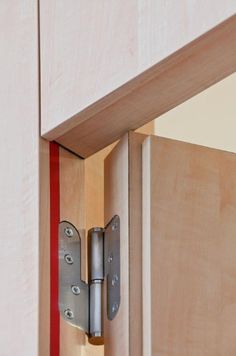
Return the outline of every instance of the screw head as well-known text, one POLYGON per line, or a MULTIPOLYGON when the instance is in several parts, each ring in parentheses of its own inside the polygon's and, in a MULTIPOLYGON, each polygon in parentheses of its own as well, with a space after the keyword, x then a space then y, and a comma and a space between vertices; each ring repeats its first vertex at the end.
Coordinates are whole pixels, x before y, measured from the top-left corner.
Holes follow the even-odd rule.
POLYGON ((68 319, 73 319, 74 318, 74 314, 72 310, 69 308, 67 308, 64 312, 65 317, 68 319))
POLYGON ((114 222, 112 226, 112 231, 113 231, 117 230, 118 226, 118 223, 116 222, 114 222))
POLYGON ((70 254, 66 254, 64 257, 65 260, 67 264, 73 264, 73 258, 70 254))
POLYGON ((110 254, 107 259, 108 263, 111 263, 113 260, 113 256, 114 255, 110 254))
POLYGON ((73 232, 72 228, 68 227, 67 226, 64 230, 65 235, 69 238, 73 237, 73 232))
POLYGON ((112 286, 115 286, 119 279, 118 275, 116 273, 114 276, 113 274, 112 282, 112 286))
POLYGON ((80 294, 80 290, 79 286, 75 285, 74 284, 71 288, 73 294, 78 295, 80 294))
POLYGON ((118 307, 118 303, 115 302, 112 306, 112 313, 115 313, 118 309, 119 305, 118 307))

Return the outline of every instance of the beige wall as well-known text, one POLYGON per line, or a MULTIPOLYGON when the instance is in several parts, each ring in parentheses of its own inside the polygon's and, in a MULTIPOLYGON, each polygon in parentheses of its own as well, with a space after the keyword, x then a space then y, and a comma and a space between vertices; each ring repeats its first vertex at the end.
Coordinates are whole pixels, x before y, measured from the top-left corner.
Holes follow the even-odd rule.
POLYGON ((236 73, 213 86, 155 120, 155 134, 161 136, 220 149, 230 151, 236 152, 236 73))

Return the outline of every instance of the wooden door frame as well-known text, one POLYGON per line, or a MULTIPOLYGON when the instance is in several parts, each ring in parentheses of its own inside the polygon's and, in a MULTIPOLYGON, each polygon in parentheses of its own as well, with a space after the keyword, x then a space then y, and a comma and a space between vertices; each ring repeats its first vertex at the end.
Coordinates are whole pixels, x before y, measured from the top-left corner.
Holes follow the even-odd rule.
MULTIPOLYGON (((58 308, 58 262, 57 258, 58 248, 58 238, 57 234, 58 224, 61 219, 68 219, 80 229, 87 230, 94 226, 104 226, 104 159, 115 145, 111 145, 87 159, 82 159, 55 143, 41 139, 40 144, 40 268, 40 296, 39 319, 39 355, 50 356, 77 356, 78 350, 86 356, 94 355, 95 346, 90 345, 85 335, 60 319, 58 308)), ((86 280, 86 272, 85 265, 87 255, 85 234, 82 238, 83 249, 82 260, 82 275, 86 280)), ((151 122, 138 130, 139 133, 154 134, 154 123, 151 122)), ((96 347, 96 356, 103 356, 103 346, 96 347)))
MULTIPOLYGON (((66 198, 63 200, 69 215, 80 214, 80 220, 82 227, 88 229, 92 225, 103 224, 103 218, 95 211, 96 203, 89 205, 91 191, 94 189, 97 203, 101 212, 103 208, 103 160, 107 152, 97 153, 101 149, 113 143, 129 130, 133 130, 152 120, 233 73, 236 69, 236 15, 235 15, 143 73, 76 116, 66 121, 44 137, 55 142, 67 150, 59 149, 64 152, 63 164, 68 166, 80 179, 80 183, 75 187, 82 193, 82 198, 78 203, 77 212, 72 212, 66 198), (87 160, 80 159, 92 156, 87 160)), ((53 287, 52 273, 50 280, 48 270, 52 269, 52 260, 50 266, 50 210, 53 206, 50 196, 49 143, 43 140, 40 145, 41 151, 41 183, 40 228, 41 232, 40 249, 41 282, 40 295, 40 326, 39 351, 46 356, 59 356, 58 346, 60 342, 59 331, 56 335, 57 348, 52 347, 53 340, 52 331, 56 325, 50 324, 49 316, 57 302, 52 297, 49 286, 53 287)), ((70 351, 78 345, 78 333, 68 330, 63 332, 63 337, 70 346, 70 351)), ((65 193, 71 183, 67 180, 67 184, 60 185, 61 195, 65 193)), ((83 347, 85 355, 90 355, 91 350, 85 339, 83 347)), ((65 356, 67 351, 62 345, 60 356, 65 356)), ((55 318, 58 330, 58 317, 54 314, 51 319, 55 318)), ((144 128, 143 133, 153 133, 153 128, 147 132, 144 128)), ((51 256, 55 251, 51 251, 51 256)))
POLYGON ((154 119, 235 72, 236 68, 236 14, 228 19, 150 68, 113 92, 67 120, 43 136, 49 140, 54 140, 67 149, 85 158, 91 155, 115 141, 128 131, 136 129, 154 119))

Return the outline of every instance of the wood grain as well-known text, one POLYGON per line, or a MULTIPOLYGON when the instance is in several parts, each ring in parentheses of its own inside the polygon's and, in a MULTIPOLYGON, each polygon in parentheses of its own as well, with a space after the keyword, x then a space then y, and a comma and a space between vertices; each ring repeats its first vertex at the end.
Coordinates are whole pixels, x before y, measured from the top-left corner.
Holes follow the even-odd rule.
MULTIPOLYGON (((81 237, 81 246, 83 253, 81 253, 82 265, 82 278, 85 279, 86 273, 86 248, 85 225, 85 212, 84 208, 85 202, 84 177, 85 179, 84 170, 84 161, 67 151, 61 148, 60 151, 60 221, 65 220, 69 221, 81 230, 82 230, 81 237)), ((61 318, 60 323, 60 356, 76 356, 82 352, 83 345, 85 344, 85 333, 71 326, 61 318)))
MULTIPOLYGON (((112 150, 116 144, 113 144, 85 160, 83 160, 62 148, 60 150, 60 191, 61 219, 67 219, 73 222, 83 233, 83 245, 82 256, 83 260, 82 269, 83 279, 87 280, 87 248, 86 233, 92 226, 104 226, 104 159, 112 150)), ((50 302, 50 243, 49 228, 50 226, 49 215, 49 143, 45 140, 41 139, 40 169, 40 233, 40 316, 39 353, 44 355, 49 356, 50 334, 49 314, 50 302)), ((98 346, 90 345, 87 336, 82 332, 68 325, 62 319, 60 327, 61 331, 60 342, 60 349, 61 355, 71 356, 79 353, 86 356, 100 356, 104 355, 104 346, 98 346)), ((150 123, 139 129, 140 132, 152 133, 154 129, 154 124, 150 123)), ((139 152, 134 161, 140 163, 141 154, 140 152, 141 146, 139 143, 139 152)), ((131 136, 144 137, 146 136, 130 133, 131 136)), ((136 140, 132 139, 130 145, 131 149, 136 140)), ((134 179, 137 180, 137 176, 133 175, 134 179)), ((142 221, 140 215, 138 221, 142 221)), ((141 280, 134 280, 139 283, 141 280)))
MULTIPOLYGON (((83 231, 82 238, 82 271, 83 279, 87 280, 87 231, 94 226, 104 226, 104 158, 112 148, 111 146, 85 160, 83 160, 62 148, 60 150, 60 193, 61 215, 61 220, 65 219, 70 221, 83 231)), ((71 356, 79 354, 89 356, 97 356, 105 354, 103 346, 94 346, 89 344, 87 337, 84 333, 66 323, 61 318, 60 348, 61 356, 71 356)))
POLYGON ((120 279, 121 287, 121 303, 119 311, 114 320, 109 321, 106 316, 106 309, 104 312, 104 328, 105 356, 119 356, 117 355, 129 356, 129 343, 130 339, 129 320, 129 236, 129 190, 129 177, 128 136, 126 134, 119 143, 108 156, 105 161, 105 223, 108 223, 115 214, 120 215, 120 244, 121 248, 120 252, 121 256, 121 275, 120 279))
MULTIPOLYGON (((105 223, 109 222, 113 215, 118 214, 121 220, 121 305, 117 316, 113 321, 109 321, 105 314, 105 356, 116 356, 120 355, 129 356, 142 356, 142 266, 141 262, 142 258, 142 173, 141 165, 142 151, 142 143, 146 136, 138 133, 131 132, 125 135, 105 160, 105 223)), ((141 130, 144 131, 152 130, 152 125, 147 126, 141 130)))
POLYGON ((23 356, 38 356, 39 328, 39 223, 39 136, 38 65, 37 2, 23 1, 10 1, 2 0, 0 4, 0 21, 1 25, 0 40, 0 56, 1 60, 0 71, 0 110, 1 114, 0 123, 0 194, 1 198, 0 207, 1 241, 0 276, 1 285, 0 300, 1 308, 0 335, 1 355, 8 356, 16 355, 23 356))
MULTIPOLYGON (((234 72, 236 68, 236 14, 214 28, 195 39, 191 38, 181 45, 162 57, 153 62, 135 75, 128 78, 127 73, 125 81, 119 87, 109 91, 98 100, 91 100, 90 105, 62 116, 56 124, 50 120, 52 127, 42 130, 43 136, 51 140, 53 139, 82 157, 86 157, 110 144, 118 139, 129 130, 135 129, 166 112, 234 72)), ((43 106, 47 110, 50 105, 48 101, 50 97, 47 92, 43 106)), ((58 102, 55 98, 56 108, 58 109, 63 101, 58 102)), ((57 93, 56 87, 54 93, 57 93)))
MULTIPOLYGON (((71 118, 85 110, 139 75, 228 18, 236 12, 236 5, 234 0, 217 1, 213 0, 204 1, 180 0, 176 2, 168 2, 152 0, 130 0, 124 5, 122 1, 114 2, 103 0, 98 1, 72 0, 68 1, 46 0, 40 0, 41 73, 42 99, 42 134, 56 137, 53 131, 56 127, 60 131, 65 129, 59 125, 66 122, 69 127, 72 123, 71 118)), ((78 124, 85 116, 79 115, 78 124)), ((103 107, 111 104, 112 100, 110 99, 103 107)), ((118 97, 125 95, 123 89, 118 97)), ((114 100, 118 99, 116 93, 114 100)))
POLYGON ((144 273, 143 284, 144 352, 145 356, 164 355, 204 355, 208 356, 223 355, 233 356, 236 352, 235 340, 236 314, 236 241, 235 236, 236 190, 235 186, 236 172, 236 154, 157 137, 150 137, 144 141, 143 160, 143 209, 144 213, 143 226, 143 259, 144 273))

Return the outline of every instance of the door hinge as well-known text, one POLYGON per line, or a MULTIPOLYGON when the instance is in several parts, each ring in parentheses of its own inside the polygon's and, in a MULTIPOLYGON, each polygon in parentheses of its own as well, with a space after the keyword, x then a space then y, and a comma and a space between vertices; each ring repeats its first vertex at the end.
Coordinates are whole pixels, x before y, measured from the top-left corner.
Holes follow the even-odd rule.
POLYGON ((61 316, 72 325, 85 331, 88 335, 91 343, 98 344, 103 343, 103 287, 105 279, 106 281, 106 300, 107 318, 112 321, 119 310, 120 302, 120 221, 119 216, 115 215, 105 228, 96 227, 89 230, 88 235, 88 284, 81 279, 81 241, 80 234, 74 225, 67 221, 62 221, 59 226, 59 308, 61 316))

